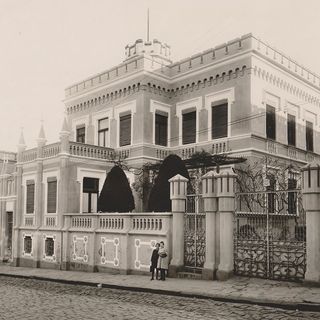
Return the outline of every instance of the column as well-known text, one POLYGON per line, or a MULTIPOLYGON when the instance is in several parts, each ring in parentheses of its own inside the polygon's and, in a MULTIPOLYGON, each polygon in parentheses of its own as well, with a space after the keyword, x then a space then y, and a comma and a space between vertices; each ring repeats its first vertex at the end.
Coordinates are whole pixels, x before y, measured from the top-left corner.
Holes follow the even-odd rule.
POLYGON ((305 281, 320 283, 320 208, 320 168, 318 163, 311 163, 301 169, 302 173, 303 185, 302 189, 303 197, 303 204, 306 214, 306 268, 305 281))
POLYGON ((44 245, 42 235, 39 229, 43 224, 43 217, 44 219, 43 210, 44 206, 43 197, 43 150, 46 143, 44 136, 42 137, 39 135, 37 142, 37 159, 36 161, 37 165, 35 187, 35 213, 34 228, 35 226, 34 235, 32 240, 33 254, 33 267, 40 267, 40 262, 42 255, 42 249, 44 245))
POLYGON ((217 261, 216 257, 218 253, 216 249, 218 241, 216 241, 217 234, 219 235, 218 231, 216 218, 218 206, 216 191, 216 174, 214 171, 210 171, 202 177, 202 196, 204 200, 204 207, 206 223, 206 255, 204 267, 202 271, 202 279, 213 280, 217 267, 217 261))
POLYGON ((217 280, 225 280, 231 277, 233 274, 234 265, 233 264, 233 239, 234 217, 235 203, 234 184, 236 175, 231 168, 222 168, 220 173, 216 175, 217 179, 217 188, 218 206, 218 210, 220 217, 220 224, 219 228, 220 236, 220 260, 217 273, 217 280))
POLYGON ((177 273, 183 268, 184 264, 184 219, 186 200, 187 185, 188 179, 178 174, 169 180, 170 184, 170 197, 172 205, 172 212, 173 216, 172 221, 172 259, 169 268, 169 273, 171 277, 176 277, 177 273))
POLYGON ((19 260, 21 252, 20 245, 22 241, 20 234, 19 229, 23 223, 23 194, 22 179, 23 167, 22 163, 23 159, 23 153, 26 148, 22 132, 18 146, 17 161, 16 171, 17 170, 15 189, 16 187, 16 205, 14 214, 13 229, 12 250, 13 266, 19 266, 20 261, 19 260))

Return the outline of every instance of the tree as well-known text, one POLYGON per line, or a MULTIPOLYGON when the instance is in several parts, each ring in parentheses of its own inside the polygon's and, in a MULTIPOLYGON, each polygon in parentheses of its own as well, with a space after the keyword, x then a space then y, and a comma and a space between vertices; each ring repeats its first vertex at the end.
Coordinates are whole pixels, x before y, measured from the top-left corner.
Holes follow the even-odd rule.
POLYGON ((105 182, 98 200, 98 211, 107 212, 128 212, 132 211, 135 207, 133 195, 127 178, 123 170, 118 166, 114 166, 108 174, 106 178, 105 182))
POLYGON ((148 205, 150 211, 159 212, 171 212, 170 188, 170 184, 168 180, 174 176, 179 174, 189 179, 188 171, 182 160, 179 156, 172 154, 165 158, 159 169, 159 173, 155 180, 155 184, 151 190, 149 198, 148 205))

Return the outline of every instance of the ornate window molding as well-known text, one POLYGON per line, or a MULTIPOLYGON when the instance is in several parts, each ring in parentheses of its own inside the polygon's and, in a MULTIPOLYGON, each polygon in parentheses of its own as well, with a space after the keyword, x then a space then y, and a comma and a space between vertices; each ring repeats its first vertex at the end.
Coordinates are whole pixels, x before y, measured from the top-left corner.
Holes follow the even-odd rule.
POLYGON ((111 128, 110 127, 111 121, 113 118, 112 110, 110 109, 106 110, 104 110, 97 112, 92 115, 92 120, 94 128, 94 144, 97 145, 98 145, 98 136, 99 120, 106 118, 108 118, 109 122, 109 132, 108 139, 106 147, 110 147, 111 144, 110 137, 111 128))
POLYGON ((56 244, 55 246, 56 240, 56 236, 54 235, 48 235, 44 234, 43 237, 43 260, 50 261, 56 262, 56 244), (48 239, 53 241, 53 253, 52 255, 48 255, 49 252, 47 251, 46 242, 48 239))
POLYGON ((119 238, 109 239, 105 237, 101 237, 101 264, 111 264, 116 267, 119 267, 120 263, 119 258, 119 250, 120 242, 119 238), (110 256, 109 251, 108 253, 107 246, 108 244, 114 247, 114 254, 110 256))
POLYGON ((88 261, 88 236, 79 237, 75 235, 74 235, 72 239, 72 246, 73 250, 72 251, 72 260, 77 261, 79 261, 87 263, 88 261))
POLYGON ((80 185, 80 211, 82 214, 83 208, 82 209, 83 199, 83 179, 84 177, 95 178, 99 179, 99 195, 101 191, 106 178, 106 174, 105 170, 100 170, 78 167, 77 170, 77 181, 80 185))
POLYGON ((44 207, 44 214, 48 214, 52 215, 57 214, 59 199, 59 190, 60 172, 57 170, 47 170, 43 172, 43 179, 42 179, 44 198, 45 196, 44 207), (56 208, 56 212, 54 213, 48 213, 47 211, 48 193, 48 184, 47 179, 52 177, 55 177, 57 180, 57 191, 56 208))
POLYGON ((88 137, 88 131, 89 119, 89 115, 87 115, 85 116, 73 119, 72 122, 72 128, 73 138, 75 142, 77 138, 77 126, 84 125, 85 127, 85 143, 87 143, 88 137))
POLYGON ((153 144, 155 144, 155 135, 156 115, 157 111, 161 111, 167 113, 168 115, 168 126, 167 130, 168 130, 167 134, 168 138, 168 145, 166 146, 170 147, 171 145, 171 110, 172 106, 168 104, 163 103, 155 100, 150 100, 150 112, 152 113, 153 121, 152 120, 153 125, 152 127, 153 129, 152 134, 153 144))
POLYGON ((157 241, 158 240, 142 241, 139 239, 135 239, 134 241, 135 247, 135 251, 136 255, 135 256, 134 267, 135 269, 139 269, 143 268, 144 269, 148 269, 150 266, 149 261, 150 253, 147 254, 147 260, 144 259, 139 255, 141 247, 145 246, 147 251, 148 249, 152 251, 155 248, 157 241), (143 259, 144 261, 141 260, 143 259), (142 263, 145 262, 147 263, 142 263))
POLYGON ((227 101, 228 105, 228 132, 227 137, 231 137, 231 128, 230 124, 231 120, 231 106, 234 102, 235 100, 235 96, 234 87, 228 89, 212 93, 209 94, 205 96, 205 107, 208 113, 208 141, 212 141, 211 133, 212 123, 212 104, 219 102, 227 101))
POLYGON ((194 109, 196 110, 196 143, 198 143, 199 139, 199 126, 200 122, 199 115, 200 111, 202 108, 202 96, 196 98, 180 102, 176 104, 176 114, 179 120, 179 144, 181 147, 182 143, 182 116, 183 112, 189 109, 191 110, 194 109))
POLYGON ((127 103, 116 106, 114 110, 114 117, 117 121, 117 146, 119 149, 120 145, 120 118, 121 114, 128 113, 132 114, 131 115, 131 141, 130 145, 132 145, 133 141, 133 126, 134 128, 133 121, 133 116, 136 112, 136 100, 134 100, 127 103))

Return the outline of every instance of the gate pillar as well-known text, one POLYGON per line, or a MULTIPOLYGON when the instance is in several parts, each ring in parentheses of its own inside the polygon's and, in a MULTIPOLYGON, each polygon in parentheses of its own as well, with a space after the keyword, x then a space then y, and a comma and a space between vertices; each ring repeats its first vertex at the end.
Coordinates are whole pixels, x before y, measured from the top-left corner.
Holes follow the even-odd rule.
POLYGON ((306 269, 305 280, 312 282, 320 282, 320 208, 320 166, 316 163, 312 163, 305 166, 300 170, 302 171, 303 185, 302 189, 303 195, 303 205, 306 212, 306 269))
POLYGON ((218 241, 217 237, 219 233, 218 232, 216 214, 218 207, 216 191, 216 174, 214 171, 210 171, 203 176, 202 177, 202 195, 204 202, 204 208, 206 223, 206 257, 203 270, 202 271, 202 279, 212 280, 214 279, 214 275, 216 271, 218 262, 217 259, 217 247, 218 241))
POLYGON ((169 272, 171 277, 176 277, 177 273, 183 267, 184 263, 184 218, 186 202, 187 185, 188 179, 180 175, 177 175, 169 179, 170 185, 170 196, 172 207, 173 218, 172 229, 172 257, 171 262, 169 266, 169 272))
POLYGON ((219 263, 217 274, 217 280, 225 280, 231 277, 233 273, 234 265, 233 260, 234 256, 233 249, 233 234, 234 218, 235 202, 234 181, 237 175, 233 172, 232 168, 225 168, 220 170, 220 173, 216 175, 217 181, 218 210, 220 218, 219 228, 220 240, 220 250, 219 254, 220 258, 219 263))

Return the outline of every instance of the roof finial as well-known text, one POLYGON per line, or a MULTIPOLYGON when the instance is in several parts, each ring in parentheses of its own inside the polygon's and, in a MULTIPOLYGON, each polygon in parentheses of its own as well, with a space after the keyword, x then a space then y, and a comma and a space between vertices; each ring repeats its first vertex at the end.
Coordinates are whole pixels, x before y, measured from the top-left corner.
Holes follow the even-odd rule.
POLYGON ((149 18, 149 9, 148 7, 147 14, 147 42, 149 42, 150 29, 149 18))

